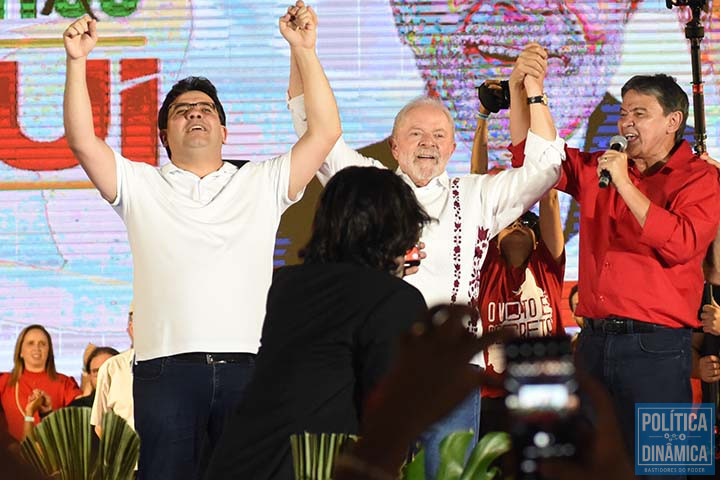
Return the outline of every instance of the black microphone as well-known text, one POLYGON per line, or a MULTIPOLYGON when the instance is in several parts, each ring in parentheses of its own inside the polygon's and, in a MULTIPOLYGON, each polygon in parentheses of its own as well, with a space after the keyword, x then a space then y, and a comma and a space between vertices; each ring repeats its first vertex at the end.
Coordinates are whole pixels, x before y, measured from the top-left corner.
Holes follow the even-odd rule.
MULTIPOLYGON (((624 152, 627 146, 627 140, 625 136, 619 135, 614 135, 610 140, 610 144, 609 149, 621 152, 624 152)), ((611 174, 606 170, 602 170, 599 179, 599 188, 607 188, 611 181, 611 174)))

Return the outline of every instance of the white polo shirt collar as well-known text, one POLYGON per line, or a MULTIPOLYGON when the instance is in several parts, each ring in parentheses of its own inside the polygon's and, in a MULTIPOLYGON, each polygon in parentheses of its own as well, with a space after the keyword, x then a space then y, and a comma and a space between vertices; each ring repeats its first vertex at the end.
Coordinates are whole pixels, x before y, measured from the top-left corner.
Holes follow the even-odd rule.
POLYGON ((217 170, 201 178, 197 175, 189 171, 180 168, 171 162, 160 168, 161 176, 169 183, 172 188, 183 196, 189 199, 204 205, 212 201, 231 179, 233 174, 239 169, 236 166, 226 162, 217 170))

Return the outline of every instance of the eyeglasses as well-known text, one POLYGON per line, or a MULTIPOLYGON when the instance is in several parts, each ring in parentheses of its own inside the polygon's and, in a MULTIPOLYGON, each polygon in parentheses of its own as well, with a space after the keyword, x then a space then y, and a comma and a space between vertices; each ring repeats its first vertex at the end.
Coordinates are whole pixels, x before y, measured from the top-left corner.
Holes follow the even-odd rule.
POLYGON ((193 103, 177 103, 170 105, 168 110, 171 116, 184 116, 187 112, 196 108, 200 109, 201 113, 206 114, 213 114, 217 113, 217 109, 214 103, 208 102, 197 102, 193 103))

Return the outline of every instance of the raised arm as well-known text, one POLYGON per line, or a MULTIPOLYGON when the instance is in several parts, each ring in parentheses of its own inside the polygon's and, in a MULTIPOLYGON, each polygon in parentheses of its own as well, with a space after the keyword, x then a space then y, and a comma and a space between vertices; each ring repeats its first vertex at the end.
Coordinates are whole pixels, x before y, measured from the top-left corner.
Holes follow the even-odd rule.
POLYGON ((524 147, 524 165, 520 168, 513 168, 481 180, 484 184, 484 193, 490 201, 484 204, 491 209, 486 212, 494 221, 490 234, 494 235, 511 223, 536 202, 549 190, 555 186, 560 178, 561 164, 565 157, 564 142, 558 137, 548 106, 542 102, 527 104, 527 98, 542 95, 545 70, 537 66, 538 62, 544 65, 546 54, 543 49, 535 44, 530 44, 518 59, 511 78, 517 79, 522 74, 523 88, 520 93, 511 89, 510 97, 511 105, 511 123, 513 119, 513 102, 522 101, 529 114, 528 121, 529 129, 525 131, 526 141, 524 147), (528 57, 532 58, 535 66, 523 67, 528 57))
POLYGON ((556 262, 561 259, 564 249, 564 241, 563 228, 561 220, 560 213, 558 194, 557 190, 552 189, 540 200, 539 207, 539 223, 542 239, 552 256, 556 262))
POLYGON ((303 84, 307 117, 307 130, 297 143, 292 148, 289 189, 288 194, 291 199, 295 199, 315 175, 326 157, 341 134, 340 120, 334 96, 315 51, 317 18, 312 8, 305 6, 301 0, 295 4, 298 9, 295 18, 289 12, 281 18, 279 23, 281 33, 291 46, 291 53, 297 66, 297 71, 303 80, 303 84))
POLYGON ((471 173, 476 174, 486 174, 488 170, 488 118, 491 112, 480 102, 479 111, 477 118, 477 125, 473 141, 471 161, 471 173))
MULTIPOLYGON (((290 69, 288 91, 288 98, 292 99, 304 94, 304 88, 301 74, 300 74, 295 56, 291 54, 290 57, 290 69)), ((299 9, 295 6, 288 8, 289 12, 295 12, 299 9)), ((296 13, 292 13, 293 16, 296 13)))
MULTIPOLYGON (((527 103, 527 98, 543 94, 542 86, 547 69, 547 53, 541 46, 535 43, 531 43, 526 46, 517 59, 509 80, 510 96, 510 129, 512 145, 516 145, 522 142, 527 136, 528 129, 532 128, 531 122, 530 107, 527 103), (530 84, 532 91, 527 91, 526 77, 536 80, 530 84)), ((538 131, 533 130, 533 132, 542 136, 538 131)))
MULTIPOLYGON (((556 140, 557 134, 550 111, 546 103, 534 103, 529 105, 530 119, 530 131, 546 140, 551 141, 556 140)), ((544 81, 546 69, 543 69, 539 72, 532 71, 525 75, 523 82, 528 99, 534 97, 539 97, 544 95, 544 81)), ((535 58, 535 62, 541 64, 546 61, 547 54, 540 46, 532 45, 525 51, 530 51, 535 58)), ((519 101, 526 101, 523 97, 519 101)))
POLYGON ((95 135, 91 104, 86 79, 86 68, 87 56, 96 44, 98 37, 96 29, 96 22, 86 15, 72 23, 64 32, 63 39, 66 52, 66 80, 64 98, 64 125, 66 137, 69 146, 92 182, 106 200, 110 202, 114 201, 117 195, 117 180, 114 154, 104 141, 95 135))

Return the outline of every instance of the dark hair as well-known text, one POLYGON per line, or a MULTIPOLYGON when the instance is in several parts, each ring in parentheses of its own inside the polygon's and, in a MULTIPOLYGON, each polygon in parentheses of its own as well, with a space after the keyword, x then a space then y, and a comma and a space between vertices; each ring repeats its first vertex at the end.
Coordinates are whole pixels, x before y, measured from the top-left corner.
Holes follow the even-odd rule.
POLYGON ((398 267, 396 258, 404 255, 419 239, 423 227, 431 219, 419 204, 410 186, 392 171, 373 167, 347 167, 333 176, 322 193, 314 219, 311 239, 300 254, 306 263, 348 262, 384 271, 395 271, 398 267))
POLYGON ((90 366, 93 359, 99 355, 103 354, 107 354, 113 356, 120 354, 117 350, 111 347, 102 346, 100 347, 96 347, 89 356, 85 364, 85 372, 90 374, 91 368, 90 366))
POLYGON ((525 221, 529 222, 532 226, 530 227, 534 233, 536 241, 541 241, 541 232, 539 224, 539 216, 533 212, 529 210, 521 215, 519 218, 520 222, 525 221))
MULTIPOLYGON (((167 129, 169 107, 178 96, 190 91, 199 91, 206 94, 211 98, 217 109, 221 125, 226 126, 226 116, 222 105, 218 97, 216 88, 211 81, 204 77, 189 76, 183 79, 174 84, 166 96, 158 113, 158 127, 161 131, 167 129)), ((165 148, 169 158, 171 158, 171 153, 169 148, 166 144, 165 148)))
POLYGON ((42 325, 37 324, 33 324, 24 328, 20 333, 16 341, 13 359, 13 367, 8 385, 11 386, 15 385, 18 381, 24 370, 24 361, 21 356, 23 342, 28 332, 32 330, 40 330, 46 336, 48 343, 48 355, 45 367, 45 371, 50 379, 54 381, 57 377, 57 373, 54 361, 54 355, 52 341, 50 334, 42 325))
POLYGON ((572 312, 574 313, 574 311, 572 303, 572 298, 577 292, 578 294, 578 284, 576 283, 577 284, 573 285, 569 293, 568 300, 569 307, 572 312))
POLYGON ((674 78, 665 74, 656 74, 654 75, 637 75, 628 80, 623 86, 621 92, 623 98, 628 91, 635 91, 639 93, 655 97, 662 108, 665 116, 677 111, 681 112, 682 116, 681 124, 675 134, 675 143, 681 141, 686 127, 686 122, 688 117, 689 103, 687 95, 679 85, 674 78))

